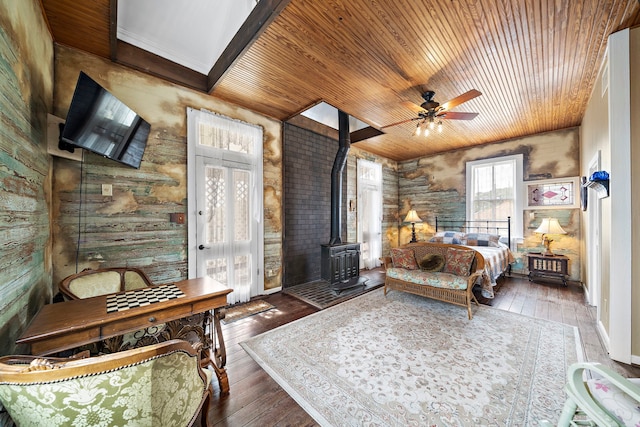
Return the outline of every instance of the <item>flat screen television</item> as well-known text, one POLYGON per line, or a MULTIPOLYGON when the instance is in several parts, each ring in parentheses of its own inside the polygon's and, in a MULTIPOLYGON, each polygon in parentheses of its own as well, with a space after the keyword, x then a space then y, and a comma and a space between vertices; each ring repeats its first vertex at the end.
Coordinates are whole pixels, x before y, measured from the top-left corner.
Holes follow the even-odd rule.
POLYGON ((73 152, 76 147, 82 148, 132 167, 139 168, 145 150, 150 129, 150 124, 83 72, 80 73, 65 122, 61 132, 59 144, 60 149, 73 152))

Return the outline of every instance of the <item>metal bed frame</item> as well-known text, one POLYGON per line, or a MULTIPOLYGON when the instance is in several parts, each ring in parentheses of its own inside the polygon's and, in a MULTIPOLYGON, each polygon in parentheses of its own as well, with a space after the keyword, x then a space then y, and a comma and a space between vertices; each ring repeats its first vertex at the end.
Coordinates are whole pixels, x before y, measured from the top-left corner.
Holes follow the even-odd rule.
POLYGON ((446 230, 459 231, 467 233, 471 232, 493 234, 497 234, 503 236, 505 231, 509 248, 511 249, 511 219, 510 215, 506 220, 468 220, 443 218, 439 219, 436 215, 435 220, 435 231, 446 230))

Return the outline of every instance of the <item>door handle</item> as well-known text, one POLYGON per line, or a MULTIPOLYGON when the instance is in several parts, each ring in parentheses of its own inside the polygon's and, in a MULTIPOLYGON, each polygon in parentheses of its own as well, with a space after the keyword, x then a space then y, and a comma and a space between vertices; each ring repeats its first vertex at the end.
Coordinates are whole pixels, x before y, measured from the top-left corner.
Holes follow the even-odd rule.
POLYGON ((200 250, 209 249, 211 248, 205 246, 201 244, 201 245, 198 246, 199 251, 200 250))

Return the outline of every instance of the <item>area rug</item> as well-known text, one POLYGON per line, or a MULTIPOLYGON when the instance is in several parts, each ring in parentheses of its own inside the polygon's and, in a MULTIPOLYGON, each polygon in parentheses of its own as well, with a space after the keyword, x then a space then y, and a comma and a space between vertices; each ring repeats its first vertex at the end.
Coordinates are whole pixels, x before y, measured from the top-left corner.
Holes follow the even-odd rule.
POLYGON ((262 300, 254 300, 246 303, 235 306, 227 309, 225 313, 225 318, 222 320, 224 324, 228 324, 253 315, 275 308, 272 304, 262 300))
POLYGON ((577 328, 569 325, 537 319, 487 307, 474 307, 474 318, 468 321, 465 308, 400 292, 391 292, 386 296, 378 289, 247 340, 240 345, 268 372, 321 426, 537 426, 540 420, 558 421, 565 398, 563 389, 568 365, 582 359, 582 350, 577 328))

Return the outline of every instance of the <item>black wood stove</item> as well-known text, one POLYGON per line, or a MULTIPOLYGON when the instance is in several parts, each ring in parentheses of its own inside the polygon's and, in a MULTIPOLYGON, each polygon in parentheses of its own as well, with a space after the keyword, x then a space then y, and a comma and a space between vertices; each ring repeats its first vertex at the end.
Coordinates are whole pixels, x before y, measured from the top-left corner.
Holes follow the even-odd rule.
POLYGON ((331 235, 329 243, 321 246, 321 278, 330 283, 334 291, 338 293, 357 286, 364 286, 365 280, 360 280, 359 273, 360 243, 343 243, 340 236, 341 232, 342 212, 342 182, 343 172, 350 146, 349 120, 347 114, 339 110, 339 149, 333 164, 331 180, 331 235))

